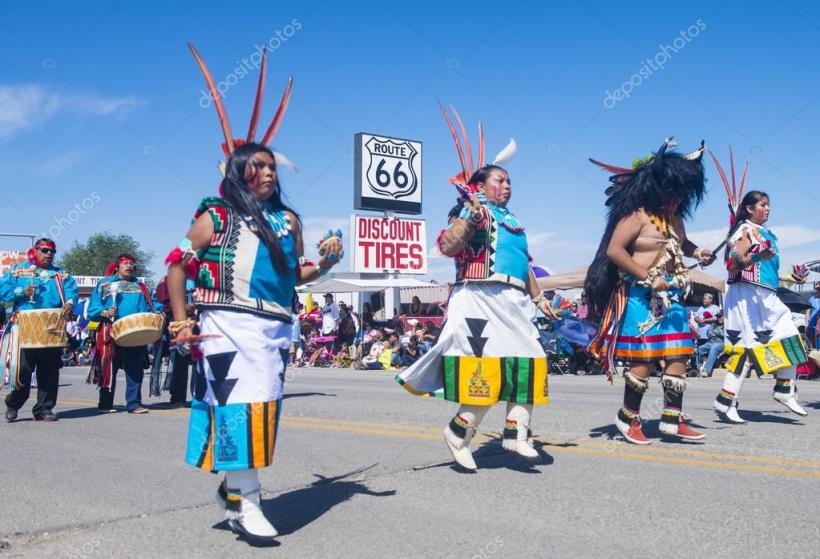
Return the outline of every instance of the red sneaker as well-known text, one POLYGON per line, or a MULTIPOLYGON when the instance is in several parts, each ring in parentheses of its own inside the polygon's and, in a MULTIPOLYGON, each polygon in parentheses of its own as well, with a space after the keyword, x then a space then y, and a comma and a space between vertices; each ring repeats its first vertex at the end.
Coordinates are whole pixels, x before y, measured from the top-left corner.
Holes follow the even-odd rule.
POLYGON ((642 424, 640 419, 636 418, 628 425, 616 417, 616 425, 621 433, 628 442, 639 445, 649 445, 651 442, 645 435, 642 430, 642 424))
POLYGON ((705 434, 698 432, 693 429, 689 427, 687 423, 681 419, 678 428, 678 436, 684 439, 689 440, 700 440, 705 438, 705 434))
POLYGON ((660 425, 660 430, 662 434, 670 436, 676 436, 685 440, 700 440, 705 438, 705 434, 696 431, 688 426, 688 424, 681 418, 677 425, 661 422, 660 425))

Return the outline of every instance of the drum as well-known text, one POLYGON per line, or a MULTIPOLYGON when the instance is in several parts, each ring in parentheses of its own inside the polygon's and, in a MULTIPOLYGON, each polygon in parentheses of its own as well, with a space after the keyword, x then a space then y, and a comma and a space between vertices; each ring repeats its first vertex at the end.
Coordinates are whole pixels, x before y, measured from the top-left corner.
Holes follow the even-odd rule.
POLYGON ((164 315, 157 313, 145 312, 132 314, 116 320, 112 325, 112 337, 117 345, 123 347, 138 347, 153 343, 159 340, 162 334, 164 319, 164 315))
POLYGON ((66 322, 62 315, 62 309, 58 308, 47 309, 25 310, 18 311, 15 319, 18 329, 21 348, 48 348, 65 347, 67 340, 67 336, 65 328, 66 322))

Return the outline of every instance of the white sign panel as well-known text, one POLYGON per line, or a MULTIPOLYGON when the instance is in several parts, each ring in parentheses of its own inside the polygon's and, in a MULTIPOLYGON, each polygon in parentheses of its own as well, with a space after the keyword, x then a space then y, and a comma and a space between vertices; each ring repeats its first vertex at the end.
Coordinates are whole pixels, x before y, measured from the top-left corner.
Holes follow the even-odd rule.
POLYGON ((354 170, 354 208, 415 214, 422 213, 422 142, 363 133, 357 133, 354 138, 355 159, 354 170))
POLYGON ((426 234, 426 221, 419 219, 390 218, 377 216, 351 215, 351 227, 353 263, 353 271, 359 273, 379 273, 388 272, 408 274, 426 274, 428 269, 426 234))

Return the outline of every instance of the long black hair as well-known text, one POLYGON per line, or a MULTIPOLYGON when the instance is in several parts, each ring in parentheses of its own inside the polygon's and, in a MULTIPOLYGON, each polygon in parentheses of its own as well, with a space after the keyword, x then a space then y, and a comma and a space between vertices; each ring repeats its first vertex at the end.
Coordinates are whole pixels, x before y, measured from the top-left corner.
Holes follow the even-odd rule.
POLYGON ((286 273, 288 269, 286 258, 280 246, 279 240, 264 214, 264 209, 266 205, 273 211, 288 211, 296 215, 297 223, 301 231, 301 220, 298 214, 283 202, 278 172, 275 176, 275 187, 272 195, 267 201, 259 201, 247 184, 245 176, 247 167, 256 153, 265 152, 275 161, 274 153, 265 145, 254 143, 246 143, 236 148, 226 164, 226 173, 221 185, 220 191, 227 205, 242 215, 250 217, 254 226, 254 232, 267 248, 270 254, 272 264, 279 273, 286 273))
POLYGON ((746 208, 749 206, 754 206, 764 198, 768 200, 769 198, 768 194, 762 191, 752 190, 746 193, 743 198, 737 209, 734 223, 736 224, 749 219, 750 215, 746 208))
POLYGON ((598 315, 603 313, 618 281, 618 270, 608 257, 606 253, 614 231, 618 223, 623 219, 642 209, 647 213, 670 218, 677 217, 683 220, 689 218, 705 195, 704 170, 701 158, 688 159, 677 153, 660 151, 654 158, 638 166, 632 173, 615 175, 610 178, 612 185, 607 191, 611 195, 606 204, 608 208, 607 225, 594 259, 587 272, 584 288, 592 311, 598 315), (670 213, 671 201, 680 201, 676 209, 670 213))

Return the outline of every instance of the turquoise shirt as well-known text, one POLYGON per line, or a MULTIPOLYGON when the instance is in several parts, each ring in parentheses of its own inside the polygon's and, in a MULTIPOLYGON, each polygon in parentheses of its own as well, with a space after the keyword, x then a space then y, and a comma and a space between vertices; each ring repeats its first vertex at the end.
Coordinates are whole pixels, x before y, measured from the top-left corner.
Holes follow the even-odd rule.
MULTIPOLYGON (((296 285, 296 273, 280 274, 274 269, 269 250, 265 244, 259 240, 255 259, 250 277, 249 294, 251 298, 274 302, 281 306, 286 308, 291 306, 296 285)), ((265 208, 264 212, 274 232, 278 235, 279 246, 285 257, 288 270, 295 270, 298 262, 294 237, 289 231, 290 225, 284 211, 275 211, 265 208)))
POLYGON ((60 297, 55 276, 59 276, 62 282, 65 302, 74 304, 78 303, 78 290, 75 279, 57 266, 41 268, 29 263, 18 263, 9 268, 0 281, 0 300, 12 303, 14 307, 14 311, 59 308, 63 306, 63 302, 60 297), (36 288, 33 297, 26 296, 24 292, 25 288, 32 285, 36 288))
MULTIPOLYGON (((116 306, 116 314, 114 320, 136 313, 147 312, 153 312, 140 285, 140 281, 136 277, 128 281, 115 274, 100 279, 90 298, 87 309, 87 315, 90 320, 99 321, 102 317, 102 312, 108 309, 112 306, 116 306), (116 284, 116 303, 112 298, 112 288, 116 284)), ((162 309, 160 302, 152 301, 156 310, 162 309)))
POLYGON ((519 220, 506 208, 501 208, 490 203, 485 204, 492 212, 499 225, 498 230, 498 238, 496 247, 494 272, 498 274, 505 274, 517 278, 526 284, 529 277, 529 256, 527 239, 519 220), (512 232, 508 227, 513 229, 512 232))
POLYGON ((776 290, 779 285, 779 266, 780 262, 777 244, 777 237, 769 230, 761 227, 758 230, 762 237, 771 242, 771 247, 775 255, 772 259, 762 260, 756 265, 759 267, 759 279, 760 283, 772 289, 776 290))

